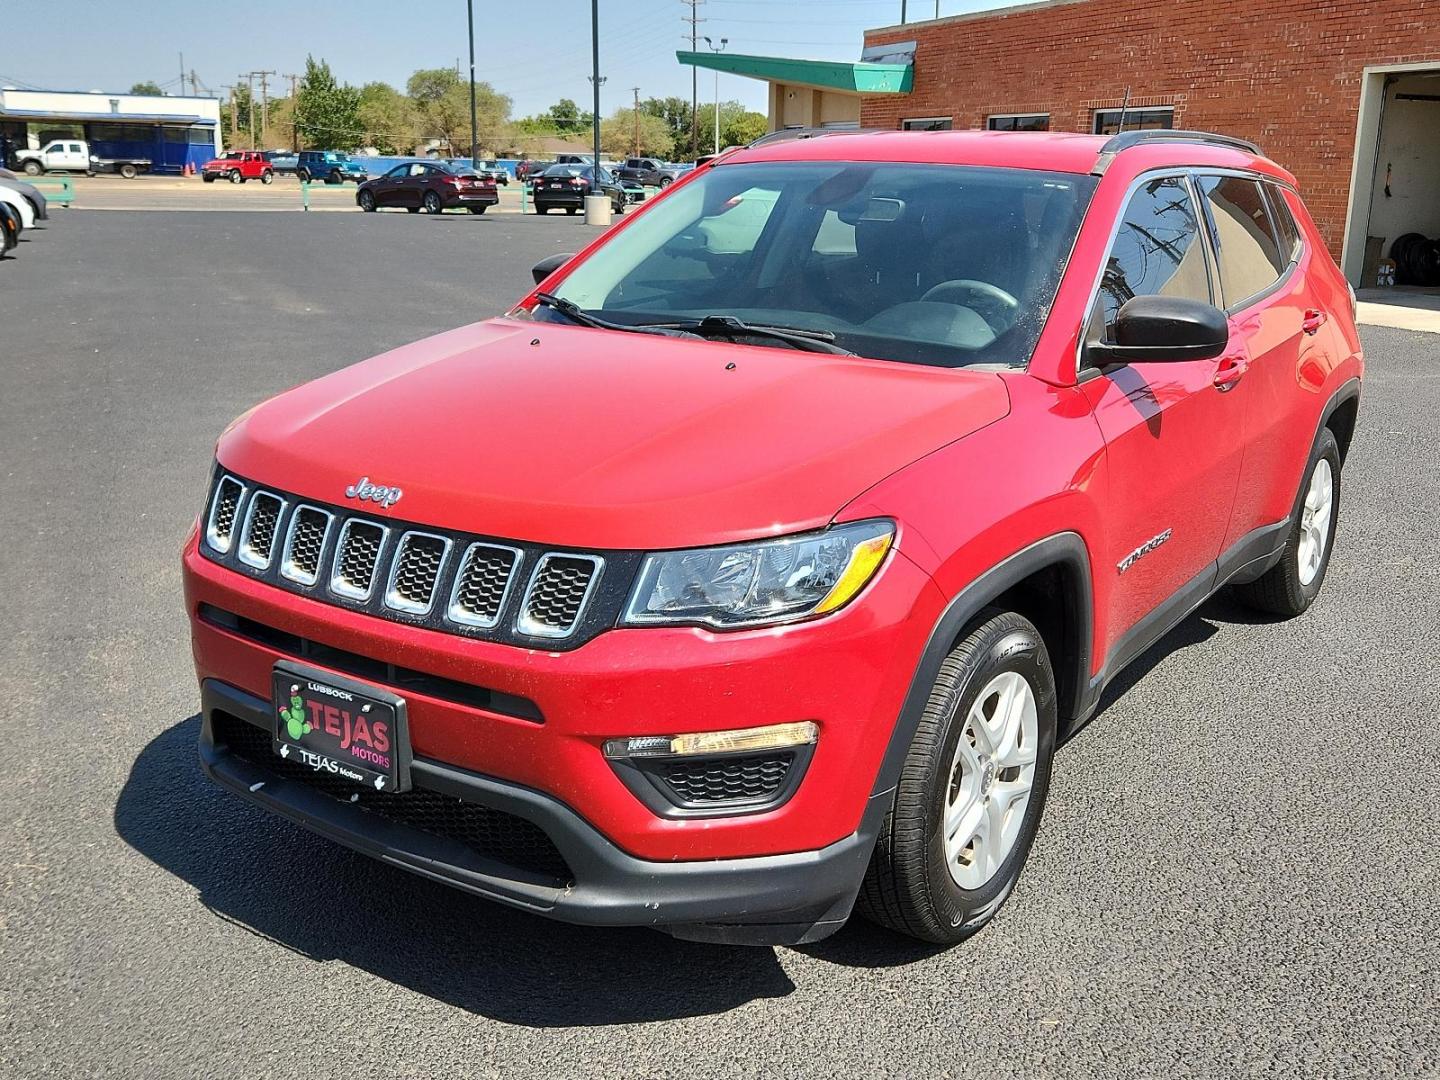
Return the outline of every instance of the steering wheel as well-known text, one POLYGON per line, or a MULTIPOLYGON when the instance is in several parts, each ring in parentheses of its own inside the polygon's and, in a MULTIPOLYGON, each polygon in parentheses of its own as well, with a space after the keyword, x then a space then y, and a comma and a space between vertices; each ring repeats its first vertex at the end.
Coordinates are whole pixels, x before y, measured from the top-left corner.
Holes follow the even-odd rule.
POLYGON ((972 279, 953 279, 938 283, 926 291, 920 298, 921 302, 946 302, 971 307, 967 300, 978 300, 977 311, 998 334, 1014 323, 1013 313, 1019 308, 1018 300, 1010 293, 990 283, 972 279))

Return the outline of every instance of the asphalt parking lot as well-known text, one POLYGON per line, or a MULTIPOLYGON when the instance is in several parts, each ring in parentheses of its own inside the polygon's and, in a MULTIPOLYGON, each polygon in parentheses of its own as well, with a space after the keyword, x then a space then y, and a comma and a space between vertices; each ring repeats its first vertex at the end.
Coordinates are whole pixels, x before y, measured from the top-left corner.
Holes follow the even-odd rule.
POLYGON ((231 418, 266 395, 387 348, 503 310, 526 289, 532 263, 595 235, 575 219, 337 214, 63 212, 0 265, 0 522, 4 797, 0 816, 0 1076, 640 1076, 1411 1077, 1440 1075, 1440 743, 1435 717, 1440 611, 1440 335, 1367 327, 1370 379, 1344 481, 1337 549, 1321 601, 1295 624, 1266 623, 1219 598, 1144 657, 1088 729, 1059 753, 1045 825, 1016 894, 992 925, 966 945, 941 953, 855 922, 829 941, 797 949, 734 949, 673 941, 654 932, 572 928, 488 904, 339 849, 212 788, 196 764, 197 702, 179 590, 179 545, 200 504, 215 437, 231 418))

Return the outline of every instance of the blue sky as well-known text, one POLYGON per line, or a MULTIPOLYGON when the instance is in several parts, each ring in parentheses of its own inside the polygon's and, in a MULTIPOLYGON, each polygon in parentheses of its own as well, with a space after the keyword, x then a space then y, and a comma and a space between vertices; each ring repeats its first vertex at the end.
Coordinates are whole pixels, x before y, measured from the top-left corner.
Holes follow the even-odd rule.
MULTIPOLYGON (((181 54, 203 84, 217 91, 246 70, 302 71, 307 52, 328 60, 339 79, 356 84, 379 79, 401 88, 413 69, 467 63, 465 0, 192 0, 41 0, 0 0, 0 14, 13 5, 29 19, 43 10, 43 22, 54 31, 12 50, 0 50, 0 84, 56 89, 121 91, 146 78, 172 86, 178 79, 181 54)), ((475 0, 477 76, 513 98, 515 116, 537 112, 562 96, 589 102, 590 0, 475 0)), ((858 60, 864 28, 898 23, 901 0, 703 0, 700 33, 729 38, 728 51, 839 60, 858 60)), ((640 86, 641 97, 690 94, 690 69, 675 62, 674 51, 688 45, 682 0, 601 0, 602 113, 631 101, 631 87, 640 86)), ((765 85, 753 80, 721 75, 720 94, 765 111, 765 85)), ((999 6, 1001 0, 940 0, 941 16, 999 6)), ((910 19, 935 16, 935 0, 909 0, 910 19)), ((700 100, 713 98, 714 75, 701 71, 700 100)), ((288 87, 288 81, 276 78, 270 85, 288 87)))

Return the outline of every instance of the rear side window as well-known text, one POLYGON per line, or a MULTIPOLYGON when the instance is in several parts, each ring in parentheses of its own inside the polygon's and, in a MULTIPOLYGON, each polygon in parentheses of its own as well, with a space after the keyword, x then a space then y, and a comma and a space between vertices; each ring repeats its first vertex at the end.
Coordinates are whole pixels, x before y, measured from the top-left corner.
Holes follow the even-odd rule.
POLYGON ((1211 302, 1211 291, 1198 214, 1184 178, 1164 177, 1145 181, 1130 197, 1102 276, 1100 297, 1107 331, 1123 303, 1136 296, 1161 295, 1211 302))
POLYGON ((1281 256, 1282 242, 1259 181, 1237 176, 1201 176, 1199 180, 1214 228, 1224 305, 1230 309, 1267 289, 1279 279, 1290 259, 1281 256))
POLYGON ((1280 236, 1282 259, 1287 265, 1298 256, 1300 245, 1299 228, 1294 218, 1284 190, 1279 185, 1267 183, 1265 188, 1280 236))

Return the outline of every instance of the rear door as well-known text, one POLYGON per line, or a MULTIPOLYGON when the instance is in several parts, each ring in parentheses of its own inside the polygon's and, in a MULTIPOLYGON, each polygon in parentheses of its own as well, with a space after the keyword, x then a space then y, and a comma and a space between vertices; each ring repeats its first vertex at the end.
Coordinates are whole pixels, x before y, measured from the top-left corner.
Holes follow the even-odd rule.
MULTIPOLYGON (((1125 663, 1186 605, 1209 592, 1234 501, 1243 450, 1243 412, 1215 378, 1244 348, 1233 336, 1224 359, 1132 363, 1085 371, 1081 389, 1091 403, 1105 442, 1109 494, 1104 545, 1094 573, 1114 576, 1107 622, 1107 664, 1113 668, 1125 663)), ((1154 294, 1216 302, 1202 212, 1188 176, 1178 173, 1142 176, 1133 186, 1107 258, 1085 340, 1112 340, 1116 312, 1131 297, 1154 294)))
POLYGON ((1220 287, 1233 332, 1246 339, 1249 364, 1230 396, 1243 412, 1245 450, 1234 508, 1225 541, 1226 550, 1259 530, 1270 530, 1253 538, 1263 546, 1267 536, 1277 548, 1284 535, 1277 527, 1290 513, 1314 430, 1302 414, 1307 396, 1302 390, 1302 354, 1315 347, 1304 327, 1318 324, 1306 274, 1297 272, 1298 236, 1278 188, 1253 176, 1238 174, 1200 174, 1195 179, 1203 198, 1216 251, 1220 287))

